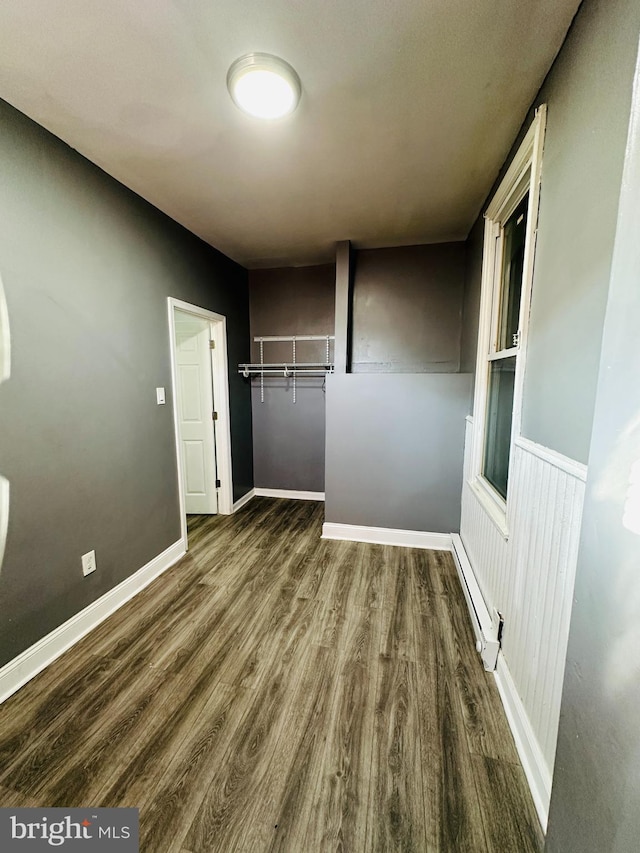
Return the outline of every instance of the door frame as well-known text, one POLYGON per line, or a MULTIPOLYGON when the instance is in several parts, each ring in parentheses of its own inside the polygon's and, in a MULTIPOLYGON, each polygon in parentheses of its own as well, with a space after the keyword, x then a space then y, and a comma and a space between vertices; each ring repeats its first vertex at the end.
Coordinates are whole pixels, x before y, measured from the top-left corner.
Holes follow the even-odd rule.
POLYGON ((209 322, 211 337, 215 342, 215 348, 210 351, 214 406, 218 415, 214 432, 218 478, 221 484, 218 490, 218 514, 233 514, 233 493, 231 447, 229 390, 226 321, 225 316, 169 296, 167 301, 170 348, 172 388, 172 399, 182 534, 187 548, 187 531, 182 456, 180 444, 180 435, 178 407, 176 341, 174 320, 176 310, 193 315, 209 322))

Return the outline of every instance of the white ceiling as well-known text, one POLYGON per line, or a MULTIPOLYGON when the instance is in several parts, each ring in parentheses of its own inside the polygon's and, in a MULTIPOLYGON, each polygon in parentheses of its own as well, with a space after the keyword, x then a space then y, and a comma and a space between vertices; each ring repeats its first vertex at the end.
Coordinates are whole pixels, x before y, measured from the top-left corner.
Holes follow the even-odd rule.
POLYGON ((333 258, 335 241, 349 239, 362 248, 464 239, 566 33, 580 0, 194 0, 2 0, 0 7, 0 95, 118 179, 226 254, 250 267, 322 262, 333 258), (303 98, 295 114, 267 125, 238 112, 226 90, 226 73, 233 59, 252 50, 275 53, 294 65, 302 81, 303 98))

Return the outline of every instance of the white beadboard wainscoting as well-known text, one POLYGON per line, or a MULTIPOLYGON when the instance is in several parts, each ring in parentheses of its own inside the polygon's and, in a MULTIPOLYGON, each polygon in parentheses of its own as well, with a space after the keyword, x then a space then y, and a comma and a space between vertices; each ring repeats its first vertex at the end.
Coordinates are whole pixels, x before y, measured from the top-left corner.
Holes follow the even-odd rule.
POLYGON ((473 422, 467 418, 465 464, 462 499, 461 539, 489 611, 496 608, 504 618, 502 645, 496 672, 497 682, 542 824, 546 829, 556 743, 587 467, 523 438, 516 439, 510 471, 506 537, 486 511, 471 483, 473 476, 473 422))

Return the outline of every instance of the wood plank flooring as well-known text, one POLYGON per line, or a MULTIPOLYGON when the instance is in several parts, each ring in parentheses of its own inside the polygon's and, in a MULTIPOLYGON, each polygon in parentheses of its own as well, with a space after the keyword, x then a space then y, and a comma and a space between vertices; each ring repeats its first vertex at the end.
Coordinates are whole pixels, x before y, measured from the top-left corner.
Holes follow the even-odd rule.
POLYGON ((190 554, 0 707, 0 806, 130 806, 140 808, 142 850, 148 853, 290 853, 414 851, 469 853, 532 853, 543 849, 542 835, 493 680, 480 665, 451 556, 447 553, 321 540, 322 503, 256 498, 234 516, 189 518, 190 554))

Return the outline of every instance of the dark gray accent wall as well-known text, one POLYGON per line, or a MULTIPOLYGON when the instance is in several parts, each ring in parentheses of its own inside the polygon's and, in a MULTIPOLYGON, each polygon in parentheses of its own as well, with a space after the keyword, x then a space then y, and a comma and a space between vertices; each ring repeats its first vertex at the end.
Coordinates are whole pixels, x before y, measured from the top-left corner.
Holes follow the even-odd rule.
MULTIPOLYGON (((298 377, 295 405, 291 380, 267 378, 264 383, 264 403, 261 402, 259 378, 252 380, 253 435, 255 487, 307 491, 324 491, 325 445, 325 395, 323 378, 298 377)), ((335 307, 335 268, 333 264, 314 267, 288 268, 250 271, 249 275, 250 293, 251 337, 259 336, 305 334, 333 334, 335 307)), ((297 347, 297 361, 325 361, 326 344, 298 342, 297 347)), ((265 362, 291 361, 292 356, 291 343, 265 344, 265 362)), ((252 343, 252 360, 259 361, 259 345, 252 343)))
POLYGON ((354 252, 349 241, 341 241, 336 246, 335 299, 335 319, 334 324, 335 334, 334 351, 335 349, 334 368, 336 373, 348 373, 351 362, 352 329, 354 252))
MULTIPOLYGON (((0 269, 6 293, 12 336, 12 377, 0 387, 0 472, 11 481, 11 500, 7 547, 0 577, 0 664, 5 663, 151 560, 181 537, 171 395, 167 297, 173 296, 227 315, 230 364, 249 358, 248 292, 246 271, 180 227, 22 114, 0 101, 0 269), (83 579, 80 556, 95 548, 98 571, 83 579), (167 406, 156 406, 155 386, 167 388, 167 406)), ((250 394, 242 379, 230 370, 232 449, 235 493, 237 498, 253 486, 250 394)))
POLYGON ((477 353, 478 331, 482 277, 482 262, 484 239, 484 218, 479 218, 474 225, 468 237, 466 244, 464 292, 462 322, 460 365, 461 372, 475 373, 477 353))
POLYGON ((261 402, 259 382, 254 380, 252 390, 252 403, 254 415, 254 466, 256 487, 300 491, 323 492, 325 484, 325 392, 322 379, 299 377, 297 381, 296 404, 292 400, 292 385, 290 380, 272 378, 265 381, 264 403, 261 402))
MULTIPOLYGON (((634 0, 585 0, 534 105, 548 104, 547 127, 543 161, 540 208, 523 405, 522 433, 528 438, 584 463, 588 458, 603 324, 610 270, 640 16, 640 5, 634 0)), ((479 282, 481 259, 475 251, 477 273, 468 272, 465 314, 470 319, 478 304, 474 283, 479 282)), ((502 171, 506 169, 533 117, 533 107, 502 171)), ((477 245, 478 222, 470 234, 470 244, 477 245)))
POLYGON ((465 243, 447 243, 440 244, 357 251, 355 262, 354 294, 351 371, 355 373, 384 373, 457 372, 460 368, 460 338, 464 280, 465 243))
POLYGON ((459 531, 465 421, 471 392, 471 376, 467 374, 426 374, 334 375, 327 379, 326 498, 326 522, 443 533, 459 531))
MULTIPOLYGON (((637 235, 640 218, 640 90, 636 92, 629 151, 623 184, 603 339, 589 467, 564 684, 546 850, 550 853, 630 853, 640 848, 640 578, 640 420, 640 242, 637 235), (635 465, 635 508, 630 480, 635 465)), ((640 86, 640 70, 635 85, 640 86)))

